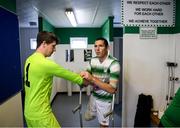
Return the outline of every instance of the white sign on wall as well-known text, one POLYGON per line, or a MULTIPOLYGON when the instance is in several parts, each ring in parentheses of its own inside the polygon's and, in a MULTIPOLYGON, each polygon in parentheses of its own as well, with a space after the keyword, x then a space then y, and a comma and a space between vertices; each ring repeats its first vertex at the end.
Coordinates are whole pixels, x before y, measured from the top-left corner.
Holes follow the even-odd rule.
POLYGON ((35 50, 37 46, 37 42, 35 38, 31 38, 30 41, 30 49, 35 50))
POLYGON ((124 26, 153 26, 166 27, 170 27, 175 26, 175 11, 176 7, 175 4, 175 0, 123 0, 122 3, 122 21, 124 26))
POLYGON ((157 37, 157 27, 140 27, 140 34, 139 35, 140 39, 156 39, 157 37))

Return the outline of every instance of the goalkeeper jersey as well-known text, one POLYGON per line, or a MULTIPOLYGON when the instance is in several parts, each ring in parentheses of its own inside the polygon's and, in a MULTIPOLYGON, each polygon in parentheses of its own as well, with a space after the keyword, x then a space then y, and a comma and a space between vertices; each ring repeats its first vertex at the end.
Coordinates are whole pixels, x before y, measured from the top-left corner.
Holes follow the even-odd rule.
POLYGON ((40 119, 44 118, 50 114, 52 110, 51 111, 50 100, 51 92, 52 88, 53 76, 55 76, 63 78, 77 84, 81 85, 83 82, 82 76, 81 78, 79 74, 77 74, 65 69, 59 65, 52 61, 44 57, 41 53, 36 52, 30 56, 26 61, 24 71, 24 75, 25 99, 25 108, 24 113, 27 118, 32 119, 40 119))

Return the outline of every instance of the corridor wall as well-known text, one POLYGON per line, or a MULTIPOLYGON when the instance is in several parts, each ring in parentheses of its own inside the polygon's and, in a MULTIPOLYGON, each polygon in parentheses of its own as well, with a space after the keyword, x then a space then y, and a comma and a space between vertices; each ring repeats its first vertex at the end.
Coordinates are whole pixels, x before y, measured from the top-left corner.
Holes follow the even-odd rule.
MULTIPOLYGON (((1 36, 0 41, 1 45, 0 50, 0 57, 1 61, 0 65, 1 67, 0 80, 1 80, 0 87, 0 127, 23 127, 23 120, 22 105, 21 94, 22 84, 22 80, 20 66, 19 42, 19 38, 18 21, 16 14, 5 9, 0 6, 0 38, 1 36)), ((12 0, 12 5, 16 4, 12 0)), ((9 2, 8 5, 11 5, 11 2, 9 2)))
MULTIPOLYGON (((168 69, 166 65, 166 61, 175 62, 179 64, 175 71, 175 77, 180 77, 180 53, 178 49, 180 49, 180 45, 179 41, 180 37, 180 16, 179 18, 180 11, 179 7, 180 1, 176 0, 176 18, 175 27, 157 27, 157 39, 139 39, 139 27, 124 27, 123 44, 123 98, 122 121, 122 127, 134 127, 134 120, 138 98, 138 95, 141 93, 152 95, 154 104, 153 109, 156 110, 164 110, 166 103, 166 95, 168 83, 168 69)), ((179 86, 179 80, 175 84, 175 93, 179 86)))
POLYGON ((0 90, 0 104, 1 104, 9 98, 16 94, 22 90, 22 81, 20 55, 19 36, 19 32, 18 19, 16 14, 12 13, 1 7, 0 8, 0 32, 1 37, 0 40, 1 43, 0 52, 1 65, 0 69, 1 73, 0 74, 1 81, 0 90))

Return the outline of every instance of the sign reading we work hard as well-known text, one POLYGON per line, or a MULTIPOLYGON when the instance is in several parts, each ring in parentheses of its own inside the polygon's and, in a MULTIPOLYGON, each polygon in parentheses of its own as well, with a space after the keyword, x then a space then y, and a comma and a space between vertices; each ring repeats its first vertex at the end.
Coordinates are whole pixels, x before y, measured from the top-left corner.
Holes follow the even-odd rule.
POLYGON ((125 26, 149 26, 170 27, 175 26, 175 0, 123 0, 122 3, 122 21, 125 26))

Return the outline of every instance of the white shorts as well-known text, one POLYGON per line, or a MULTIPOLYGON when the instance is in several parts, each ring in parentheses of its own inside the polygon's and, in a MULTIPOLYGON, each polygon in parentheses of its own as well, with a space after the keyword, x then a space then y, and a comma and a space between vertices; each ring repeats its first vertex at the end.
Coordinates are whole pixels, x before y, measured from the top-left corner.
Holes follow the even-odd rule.
POLYGON ((108 102, 103 101, 99 100, 92 95, 91 94, 90 98, 87 108, 86 112, 87 112, 92 116, 96 116, 97 113, 98 120, 101 125, 108 125, 109 127, 109 116, 105 118, 104 119, 104 114, 108 113, 109 111, 110 113, 111 107, 111 101, 110 103, 108 102))

